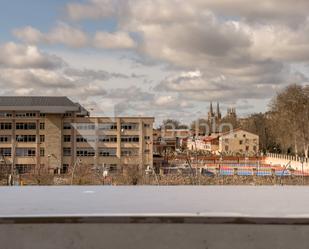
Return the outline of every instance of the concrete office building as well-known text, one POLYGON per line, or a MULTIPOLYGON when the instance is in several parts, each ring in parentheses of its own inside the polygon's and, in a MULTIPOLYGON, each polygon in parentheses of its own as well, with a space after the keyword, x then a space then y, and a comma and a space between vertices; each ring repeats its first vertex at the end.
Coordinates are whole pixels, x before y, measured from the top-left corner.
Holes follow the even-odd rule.
POLYGON ((0 97, 0 148, 1 166, 9 168, 12 166, 20 174, 34 171, 39 168, 47 169, 51 172, 66 171, 74 165, 90 165, 96 167, 104 166, 113 169, 120 169, 130 165, 135 165, 141 167, 146 167, 153 164, 153 134, 152 136, 154 117, 118 117, 114 118, 104 117, 90 117, 89 112, 79 104, 73 102, 66 97, 0 97))

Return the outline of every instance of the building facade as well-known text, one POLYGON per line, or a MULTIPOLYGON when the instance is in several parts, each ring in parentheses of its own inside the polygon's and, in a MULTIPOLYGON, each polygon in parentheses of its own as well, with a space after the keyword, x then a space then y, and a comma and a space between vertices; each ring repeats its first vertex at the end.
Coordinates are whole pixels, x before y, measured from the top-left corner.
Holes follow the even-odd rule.
POLYGON ((256 155, 259 151, 259 136, 255 134, 245 131, 241 129, 237 129, 223 134, 219 137, 219 152, 223 154, 228 154, 235 155, 233 154, 245 155, 249 156, 256 155))
POLYGON ((87 165, 100 168, 121 169, 129 165, 135 165, 139 167, 146 167, 153 164, 153 128, 154 118, 150 117, 90 117, 88 112, 80 105, 65 97, 0 97, 0 155, 1 165, 15 170, 21 174, 44 168, 50 171, 66 172, 71 167, 78 165, 87 165))

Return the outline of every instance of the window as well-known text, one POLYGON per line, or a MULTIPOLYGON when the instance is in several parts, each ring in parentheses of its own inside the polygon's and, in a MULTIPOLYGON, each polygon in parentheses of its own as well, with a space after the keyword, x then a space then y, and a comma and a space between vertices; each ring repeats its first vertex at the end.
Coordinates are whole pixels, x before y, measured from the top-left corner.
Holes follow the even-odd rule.
POLYGON ((16 123, 16 129, 19 130, 32 130, 36 129, 36 123, 16 123))
POLYGON ((23 157, 31 157, 36 155, 36 151, 35 148, 16 148, 16 156, 23 157))
POLYGON ((137 123, 126 123, 128 124, 123 124, 121 125, 121 129, 126 130, 138 130, 139 128, 139 124, 137 123))
POLYGON ((224 139, 224 142, 227 143, 229 142, 229 139, 224 139))
POLYGON ((149 124, 144 124, 145 129, 146 128, 150 128, 152 126, 149 124))
POLYGON ((40 143, 46 142, 45 141, 45 135, 40 135, 40 143))
POLYGON ((0 129, 3 130, 11 130, 12 128, 12 123, 0 123, 0 129))
POLYGON ((30 112, 32 113, 24 112, 19 112, 15 114, 15 117, 19 118, 23 118, 36 117, 36 113, 30 112))
POLYGON ((139 136, 122 136, 121 138, 121 142, 139 142, 139 136))
POLYGON ((40 157, 44 157, 45 155, 45 148, 40 148, 40 157))
POLYGON ((94 156, 95 154, 95 152, 93 148, 77 148, 76 153, 77 156, 80 157, 87 157, 94 156))
POLYGON ((150 136, 145 136, 144 139, 146 140, 150 140, 150 136))
POLYGON ((99 156, 105 157, 109 157, 116 156, 117 154, 117 149, 115 148, 99 148, 99 156))
POLYGON ((66 142, 71 142, 71 136, 69 135, 64 135, 63 137, 63 141, 66 142))
POLYGON ((117 124, 115 123, 100 123, 99 126, 99 130, 117 130, 117 124))
POLYGON ((12 113, 2 112, 0 112, 0 117, 5 117, 3 118, 8 117, 12 117, 12 113))
POLYGON ((19 174, 23 174, 30 173, 35 166, 34 164, 17 164, 16 163, 15 168, 18 173, 19 174))
POLYGON ((16 135, 16 141, 19 142, 36 142, 36 136, 34 135, 16 135))
POLYGON ((229 151, 229 146, 226 145, 225 147, 225 151, 229 151))
POLYGON ((139 153, 139 149, 133 148, 122 148, 121 152, 121 156, 137 156, 139 153))
POLYGON ((62 174, 67 174, 68 173, 69 165, 70 164, 63 164, 61 169, 60 172, 62 174))
POLYGON ((72 113, 70 112, 68 112, 64 114, 64 117, 71 117, 72 115, 72 113))
POLYGON ((246 146, 246 151, 249 151, 249 146, 246 146))
POLYGON ((243 137, 246 138, 246 134, 243 134, 243 137))
POLYGON ((3 156, 11 156, 11 148, 0 148, 0 155, 3 156))
POLYGON ((79 143, 83 142, 87 143, 90 142, 94 142, 96 141, 96 137, 94 136, 84 136, 78 135, 76 138, 76 142, 81 142, 79 143))
POLYGON ((1 135, 0 138, 0 143, 10 143, 11 141, 11 136, 7 135, 1 135))
POLYGON ((76 124, 76 129, 79 130, 94 130, 95 128, 95 124, 91 123, 80 123, 76 124))
POLYGON ((40 123, 40 130, 45 130, 45 123, 41 122, 43 123, 40 123))
POLYGON ((63 156, 71 156, 71 148, 67 147, 63 148, 63 156))
POLYGON ((257 150, 257 146, 253 146, 253 151, 256 152, 257 150))
POLYGON ((149 152, 150 154, 150 150, 149 149, 145 149, 144 152, 148 154, 149 152))
POLYGON ((63 125, 63 129, 67 130, 71 129, 71 124, 69 123, 64 123, 63 125))
POLYGON ((239 140, 239 144, 242 145, 243 144, 243 140, 239 140))
POLYGON ((45 117, 47 115, 44 113, 40 113, 40 117, 45 117))
POLYGON ((109 135, 103 136, 104 135, 100 136, 99 137, 99 142, 112 143, 117 142, 117 136, 111 136, 113 135, 107 136, 109 135))

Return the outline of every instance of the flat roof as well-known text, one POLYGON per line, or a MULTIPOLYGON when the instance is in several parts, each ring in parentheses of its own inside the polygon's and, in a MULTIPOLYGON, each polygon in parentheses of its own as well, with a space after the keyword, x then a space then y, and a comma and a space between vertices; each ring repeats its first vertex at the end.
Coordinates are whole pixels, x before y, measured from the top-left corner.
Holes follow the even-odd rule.
POLYGON ((309 201, 307 197, 309 193, 309 187, 297 186, 181 186, 62 186, 28 187, 0 187, 0 223, 9 219, 22 218, 62 218, 66 217, 77 218, 92 218, 101 219, 122 218, 124 222, 136 222, 136 219, 143 219, 147 218, 151 221, 155 221, 159 218, 184 222, 191 219, 211 221, 212 220, 238 221, 242 219, 245 221, 256 222, 256 220, 269 220, 273 223, 277 220, 285 221, 293 219, 293 224, 299 222, 309 222, 309 214, 308 209, 309 201), (188 218, 182 220, 177 218, 188 218))
POLYGON ((79 111, 81 107, 77 104, 72 102, 69 98, 62 96, 0 96, 0 111, 38 111, 46 113, 64 113, 67 111, 79 111))

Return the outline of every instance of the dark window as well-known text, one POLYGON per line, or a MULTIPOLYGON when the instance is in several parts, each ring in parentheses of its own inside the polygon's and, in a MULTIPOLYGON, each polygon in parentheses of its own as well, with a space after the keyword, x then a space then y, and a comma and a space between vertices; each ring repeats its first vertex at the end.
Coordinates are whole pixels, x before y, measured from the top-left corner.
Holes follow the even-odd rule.
POLYGON ((93 148, 77 148, 76 153, 77 156, 80 157, 87 157, 94 156, 95 154, 95 152, 93 148))
POLYGON ((139 153, 139 149, 133 148, 122 148, 121 153, 122 156, 137 156, 139 153))
POLYGON ((63 165, 60 171, 61 174, 67 174, 68 173, 69 165, 70 164, 63 164, 63 165))
POLYGON ((0 156, 11 156, 11 148, 0 148, 0 156))
POLYGON ((17 164, 16 163, 15 168, 18 173, 19 174, 23 174, 30 173, 35 166, 34 164, 17 164))
POLYGON ((11 130, 12 128, 12 123, 0 123, 0 129, 3 130, 11 130))
POLYGON ((41 143, 45 142, 45 135, 40 135, 40 141, 41 143))
POLYGON ((16 112, 15 117, 20 118, 21 118, 36 117, 36 113, 32 113, 20 112, 22 113, 17 113, 16 112))
POLYGON ((63 148, 63 156, 71 156, 71 148, 63 148))
POLYGON ((16 123, 16 129, 19 130, 32 130, 36 129, 36 123, 16 123))
POLYGON ((99 126, 99 130, 117 130, 117 124, 115 123, 100 123, 99 126))
POLYGON ((41 122, 43 123, 40 123, 40 130, 45 130, 45 123, 41 122))
POLYGON ((16 156, 25 157, 31 157, 36 155, 36 151, 35 148, 16 148, 16 156))
POLYGON ((121 142, 132 142, 134 143, 139 142, 139 136, 122 136, 121 138, 121 142))
POLYGON ((70 129, 71 129, 71 123, 64 123, 63 125, 63 129, 67 130, 70 129))
POLYGON ((139 128, 139 124, 137 123, 126 123, 128 124, 123 124, 121 125, 121 129, 126 130, 138 130, 139 128))
POLYGON ((11 141, 11 136, 9 135, 3 135, 1 136, 0 137, 0 143, 10 143, 11 141))
POLYGON ((116 156, 117 149, 115 148, 99 148, 99 156, 105 157, 109 157, 116 156))
POLYGON ((40 148, 40 157, 44 157, 45 155, 45 148, 40 148))
POLYGON ((34 135, 16 135, 16 141, 19 142, 35 142, 36 140, 36 136, 34 135))
POLYGON ((71 142, 71 136, 69 135, 64 135, 63 140, 65 142, 71 142))
POLYGON ((117 136, 107 135, 106 136, 102 135, 103 136, 99 136, 99 142, 103 142, 108 143, 108 142, 112 143, 117 142, 117 136))

